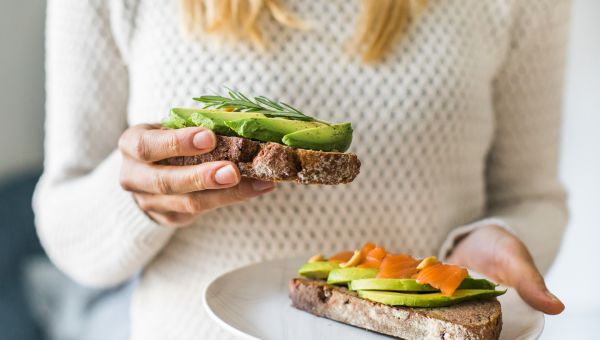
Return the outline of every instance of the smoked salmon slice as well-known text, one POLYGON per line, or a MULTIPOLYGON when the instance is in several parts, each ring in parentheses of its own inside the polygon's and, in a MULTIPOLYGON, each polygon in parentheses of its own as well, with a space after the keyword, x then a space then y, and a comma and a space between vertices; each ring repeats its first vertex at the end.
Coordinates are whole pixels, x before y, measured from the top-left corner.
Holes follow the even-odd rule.
POLYGON ((379 268, 383 259, 384 259, 387 254, 385 249, 382 247, 376 246, 368 252, 366 256, 358 267, 365 268, 379 268))
POLYGON ((443 295, 448 296, 452 296, 456 290, 467 276, 468 272, 466 269, 458 266, 439 263, 420 270, 416 277, 417 284, 428 284, 435 288, 440 289, 443 295))
POLYGON ((361 249, 361 258, 365 259, 370 251, 375 248, 376 248, 376 245, 374 243, 370 242, 366 242, 361 249))
POLYGON ((407 254, 402 253, 396 254, 389 253, 382 247, 370 242, 365 242, 360 250, 352 251, 341 251, 330 257, 327 261, 338 263, 342 267, 353 267, 378 269, 376 278, 385 279, 415 279, 418 284, 428 284, 433 287, 439 289, 444 296, 452 296, 464 280, 468 275, 467 269, 459 266, 440 263, 434 255, 423 260, 419 260, 407 254))
POLYGON ((339 262, 343 263, 349 261, 352 257, 354 253, 353 251, 343 251, 331 256, 328 260, 328 261, 333 262, 339 262))
POLYGON ((421 262, 411 256, 404 254, 387 254, 381 262, 377 276, 377 278, 396 278, 400 279, 405 278, 414 278, 418 271, 416 267, 421 262))

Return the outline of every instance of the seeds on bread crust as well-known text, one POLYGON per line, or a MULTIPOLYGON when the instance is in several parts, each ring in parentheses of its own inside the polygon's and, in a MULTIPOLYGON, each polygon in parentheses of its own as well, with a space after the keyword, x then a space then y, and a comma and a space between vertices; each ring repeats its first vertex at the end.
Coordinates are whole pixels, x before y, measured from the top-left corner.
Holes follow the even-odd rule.
POLYGON ((362 259, 362 256, 360 251, 358 250, 356 250, 351 258, 346 262, 340 264, 341 269, 342 268, 351 267, 358 265, 362 259))
POLYGON ((322 254, 316 254, 309 258, 308 263, 321 262, 326 260, 322 254))
POLYGON ((436 256, 429 256, 421 261, 417 267, 417 270, 421 270, 433 265, 439 263, 439 262, 436 256))

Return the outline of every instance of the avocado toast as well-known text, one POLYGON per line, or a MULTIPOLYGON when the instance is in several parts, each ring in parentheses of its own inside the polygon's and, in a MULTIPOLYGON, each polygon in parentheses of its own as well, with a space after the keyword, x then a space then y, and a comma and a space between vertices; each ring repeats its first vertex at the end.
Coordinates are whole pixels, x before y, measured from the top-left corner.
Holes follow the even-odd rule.
POLYGON ((300 278, 293 278, 289 284, 289 293, 294 307, 312 314, 403 339, 498 339, 502 326, 501 307, 496 297, 505 293, 505 290, 496 290, 496 284, 484 279, 476 279, 469 277, 466 269, 457 266, 441 263, 434 257, 417 259, 405 254, 392 254, 368 241, 361 249, 353 252, 341 252, 327 259, 320 255, 314 256, 299 269, 300 278))
POLYGON ((194 99, 205 104, 204 108, 175 108, 171 110, 170 117, 162 125, 167 128, 180 128, 200 126, 211 130, 217 134, 217 145, 213 151, 203 155, 169 158, 158 163, 168 165, 193 165, 205 162, 222 160, 231 161, 237 164, 243 177, 272 181, 292 181, 303 184, 320 184, 333 185, 353 182, 360 170, 360 161, 355 154, 345 152, 351 146, 353 130, 350 123, 333 124, 308 116, 287 104, 262 97, 250 98, 238 91, 229 90, 227 96, 204 96, 194 99))

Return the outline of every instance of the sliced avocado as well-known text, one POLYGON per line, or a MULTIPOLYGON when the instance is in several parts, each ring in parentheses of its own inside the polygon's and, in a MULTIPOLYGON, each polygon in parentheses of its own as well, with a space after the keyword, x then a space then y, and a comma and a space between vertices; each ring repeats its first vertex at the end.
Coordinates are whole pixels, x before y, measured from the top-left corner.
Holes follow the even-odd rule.
POLYGON ((373 278, 369 279, 353 280, 349 285, 350 290, 365 290, 388 291, 413 292, 437 292, 439 290, 428 285, 419 284, 413 279, 382 279, 373 278))
POLYGON ((248 138, 266 142, 273 142, 282 143, 282 138, 286 135, 299 131, 313 128, 323 126, 323 123, 294 120, 279 118, 248 118, 246 119, 242 119, 225 121, 225 124, 239 135, 248 138))
POLYGON ((353 131, 351 123, 341 123, 343 124, 327 125, 310 129, 301 130, 297 132, 287 134, 282 139, 283 143, 289 146, 306 149, 310 149, 324 151, 332 151, 345 152, 350 146, 352 141, 353 131))
POLYGON ((224 120, 206 117, 204 114, 197 113, 193 113, 191 119, 194 125, 195 126, 199 126, 204 127, 211 130, 217 134, 221 135, 230 136, 236 136, 237 134, 231 129, 225 125, 224 120))
POLYGON ((422 307, 440 307, 452 305, 464 301, 476 299, 489 298, 498 296, 504 294, 507 290, 482 290, 470 289, 468 290, 458 290, 451 296, 445 296, 440 293, 428 293, 424 294, 412 293, 405 293, 382 291, 374 291, 362 290, 358 291, 359 297, 376 302, 388 305, 397 306, 422 307))
POLYGON ((264 114, 256 112, 240 112, 223 110, 211 109, 184 108, 175 108, 171 110, 173 114, 174 113, 185 119, 191 119, 194 115, 199 114, 205 116, 205 117, 224 121, 229 120, 235 120, 249 118, 263 118, 267 117, 264 114))
MULTIPOLYGON (((418 284, 415 279, 382 279, 372 278, 370 279, 353 280, 349 285, 350 290, 365 290, 388 291, 411 292, 438 292, 439 290, 427 284, 418 284)), ((465 278, 458 289, 473 289, 494 290, 496 285, 484 279, 479 279, 465 278)))
POLYGON ((264 118, 264 114, 253 112, 231 112, 223 110, 203 109, 179 108, 171 109, 171 114, 170 118, 164 126, 177 128, 195 126, 201 126, 212 130, 217 134, 234 136, 238 135, 233 130, 226 126, 225 121, 252 118, 264 118), (186 122, 182 125, 180 122, 186 122))
POLYGON ((365 268, 352 267, 348 268, 341 268, 332 270, 327 278, 327 284, 345 284, 354 280, 373 278, 377 275, 378 270, 373 268, 365 268))
POLYGON ((496 284, 485 279, 475 279, 470 277, 466 277, 461 284, 458 289, 476 289, 493 290, 495 289, 497 285, 496 284))
POLYGON ((220 135, 239 136, 266 142, 282 143, 292 147, 315 150, 344 152, 348 149, 352 141, 352 135, 353 131, 350 123, 330 125, 315 121, 304 121, 279 118, 267 118, 264 114, 257 112, 232 112, 224 110, 185 108, 173 108, 169 117, 162 125, 169 128, 179 128, 201 126, 211 130, 220 135))
POLYGON ((191 120, 189 115, 184 113, 179 113, 172 109, 168 118, 163 121, 162 125, 167 128, 176 129, 194 126, 191 120))
POLYGON ((298 274, 302 276, 313 279, 326 279, 331 271, 339 268, 338 263, 332 262, 321 261, 319 262, 306 263, 299 269, 298 274))

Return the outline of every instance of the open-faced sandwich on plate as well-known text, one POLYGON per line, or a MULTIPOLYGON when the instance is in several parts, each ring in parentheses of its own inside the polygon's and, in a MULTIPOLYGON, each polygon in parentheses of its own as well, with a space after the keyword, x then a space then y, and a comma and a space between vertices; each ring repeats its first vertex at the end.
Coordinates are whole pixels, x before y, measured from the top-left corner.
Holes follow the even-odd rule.
POLYGON ((367 242, 360 250, 341 252, 327 258, 317 254, 299 269, 300 278, 293 278, 289 285, 289 293, 294 307, 316 315, 403 339, 498 339, 502 326, 501 307, 496 298, 507 290, 497 290, 495 284, 487 280, 471 278, 465 268, 439 262, 434 256, 423 259, 418 259, 406 254, 389 253, 383 247, 367 242))
POLYGON ((238 91, 229 90, 226 96, 204 96, 194 99, 204 104, 204 108, 173 108, 169 118, 163 125, 168 128, 179 128, 200 126, 213 130, 217 135, 217 146, 211 153, 196 156, 170 158, 160 163, 171 165, 192 165, 210 161, 228 160, 237 163, 243 177, 272 181, 293 181, 304 184, 323 184, 332 185, 352 182, 360 171, 360 162, 356 154, 346 153, 352 141, 353 130, 350 123, 333 124, 309 116, 287 104, 262 97, 256 97, 252 99, 238 91))

